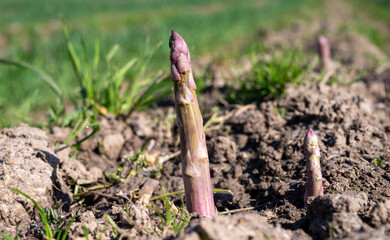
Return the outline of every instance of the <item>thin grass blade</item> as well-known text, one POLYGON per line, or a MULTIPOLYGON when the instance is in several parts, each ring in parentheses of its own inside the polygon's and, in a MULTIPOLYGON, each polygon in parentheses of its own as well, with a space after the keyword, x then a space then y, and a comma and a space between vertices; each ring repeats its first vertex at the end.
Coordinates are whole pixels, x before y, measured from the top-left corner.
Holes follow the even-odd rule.
POLYGON ((34 72, 39 75, 39 76, 43 81, 49 85, 49 86, 61 100, 63 99, 63 95, 61 90, 60 88, 55 82, 51 76, 50 76, 42 70, 38 68, 33 65, 23 61, 17 61, 2 59, 0 59, 0 64, 4 64, 11 65, 22 68, 27 69, 34 72))
POLYGON ((30 200, 39 211, 40 215, 45 226, 45 228, 46 234, 49 239, 53 238, 53 234, 50 228, 45 212, 34 199, 33 199, 26 194, 17 189, 13 188, 11 188, 11 190, 25 197, 30 200))

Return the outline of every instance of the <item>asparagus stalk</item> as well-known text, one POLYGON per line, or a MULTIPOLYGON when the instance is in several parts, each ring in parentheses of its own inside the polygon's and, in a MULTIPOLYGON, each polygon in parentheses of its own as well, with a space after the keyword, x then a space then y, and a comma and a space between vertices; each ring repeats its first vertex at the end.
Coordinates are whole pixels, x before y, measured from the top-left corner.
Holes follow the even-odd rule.
POLYGON ((318 36, 317 39, 317 50, 320 57, 321 65, 321 67, 324 72, 328 72, 332 67, 331 55, 329 43, 327 38, 323 36, 318 36))
POLYGON ((190 52, 183 38, 173 30, 169 42, 171 66, 171 77, 174 84, 174 92, 177 117, 176 122, 179 128, 183 178, 184 182, 186 205, 187 209, 191 212, 196 212, 203 216, 212 217, 216 215, 212 191, 210 176, 208 155, 203 127, 203 120, 200 112, 196 95, 196 88, 190 64, 190 52))
POLYGON ((309 197, 315 197, 323 195, 322 175, 320 165, 320 151, 317 137, 313 130, 310 127, 304 139, 304 154, 307 161, 306 166, 307 177, 306 186, 305 197, 304 199, 305 203, 305 207, 307 207, 307 201, 309 197))

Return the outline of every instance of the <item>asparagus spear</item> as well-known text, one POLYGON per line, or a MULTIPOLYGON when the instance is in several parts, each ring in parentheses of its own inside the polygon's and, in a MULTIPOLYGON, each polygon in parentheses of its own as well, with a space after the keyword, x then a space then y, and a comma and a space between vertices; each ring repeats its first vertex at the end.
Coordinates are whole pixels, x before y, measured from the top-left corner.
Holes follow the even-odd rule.
POLYGON ((208 155, 203 127, 203 120, 200 112, 196 95, 196 88, 190 64, 190 52, 183 38, 173 30, 169 42, 171 66, 171 77, 174 84, 174 92, 177 117, 176 122, 178 126, 180 134, 180 142, 182 165, 186 202, 187 209, 191 212, 196 212, 203 216, 212 217, 216 215, 212 191, 210 176, 208 155))
POLYGON ((306 168, 307 176, 305 196, 304 200, 305 202, 305 208, 307 205, 307 201, 309 197, 315 197, 323 195, 322 175, 320 165, 320 151, 317 137, 313 130, 310 127, 304 139, 304 154, 307 161, 306 168))
POLYGON ((326 72, 330 71, 332 67, 331 55, 329 43, 327 38, 321 35, 317 37, 317 50, 320 57, 321 65, 323 71, 326 72))

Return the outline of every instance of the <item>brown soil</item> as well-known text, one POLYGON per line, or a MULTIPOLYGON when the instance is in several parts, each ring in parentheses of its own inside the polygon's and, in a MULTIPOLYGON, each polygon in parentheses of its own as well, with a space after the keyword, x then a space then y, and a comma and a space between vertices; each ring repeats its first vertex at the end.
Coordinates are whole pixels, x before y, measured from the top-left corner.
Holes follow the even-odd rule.
MULTIPOLYGON (((226 236, 238 236, 259 238, 261 232, 275 236, 286 236, 285 240, 297 237, 321 239, 332 236, 336 238, 355 237, 361 240, 370 235, 385 239, 389 236, 390 202, 389 144, 390 126, 388 111, 380 105, 388 103, 389 95, 378 94, 379 89, 386 89, 384 80, 388 79, 388 70, 378 75, 367 76, 365 80, 346 87, 334 87, 319 83, 314 83, 308 87, 292 87, 284 98, 273 102, 264 102, 258 106, 251 105, 238 108, 223 108, 217 115, 228 116, 220 127, 213 125, 206 129, 212 181, 215 188, 229 189, 233 194, 215 193, 216 208, 221 212, 251 207, 251 215, 236 215, 220 217, 208 223, 195 218, 189 227, 177 237, 188 239, 200 239, 220 239, 214 232, 229 225, 235 226, 238 230, 226 236), (302 152, 303 137, 309 127, 314 129, 320 140, 322 172, 325 179, 325 195, 314 200, 308 209, 304 208, 305 162, 302 152), (260 230, 254 226, 245 224, 248 220, 260 225, 260 230), (383 162, 379 164, 374 160, 381 158, 383 162), (284 109, 283 117, 277 110, 284 109), (379 86, 373 87, 371 81, 379 86)), ((83 237, 82 226, 88 227, 91 238, 109 239, 114 237, 112 227, 106 223, 105 217, 108 213, 122 231, 122 236, 135 237, 141 239, 160 238, 161 229, 160 220, 156 214, 139 201, 138 191, 147 179, 154 177, 169 192, 183 190, 180 157, 167 160, 159 170, 157 162, 163 157, 178 150, 177 131, 170 116, 173 112, 172 107, 165 107, 161 112, 153 110, 137 113, 127 122, 110 117, 100 118, 101 130, 95 136, 82 144, 80 152, 59 146, 56 150, 63 181, 69 183, 77 183, 85 187, 114 181, 103 177, 103 172, 107 174, 114 173, 125 178, 131 169, 136 169, 133 162, 123 160, 135 156, 137 149, 145 147, 143 155, 147 160, 137 173, 125 182, 97 191, 92 195, 74 199, 70 190, 63 192, 69 196, 67 205, 78 216, 70 231, 72 238, 83 237), (130 219, 122 202, 130 199, 128 204, 130 219), (124 167, 123 174, 117 171, 118 166, 124 167)), ((53 139, 59 140, 67 134, 57 128, 53 139)), ((16 130, 11 129, 4 132, 8 136, 13 136, 16 130)), ((158 186, 153 195, 160 195, 164 192, 158 186)), ((175 234, 167 230, 163 236, 170 238, 175 234)), ((210 118, 205 114, 205 123, 210 118)), ((155 206, 162 206, 158 200, 155 206)), ((173 201, 179 205, 181 201, 173 201)))

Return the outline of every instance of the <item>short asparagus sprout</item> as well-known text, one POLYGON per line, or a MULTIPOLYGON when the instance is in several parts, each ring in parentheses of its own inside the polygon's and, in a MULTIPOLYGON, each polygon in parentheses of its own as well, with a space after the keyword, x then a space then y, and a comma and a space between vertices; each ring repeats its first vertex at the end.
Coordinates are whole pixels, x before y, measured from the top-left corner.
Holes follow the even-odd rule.
POLYGON ((331 54, 330 49, 329 42, 327 38, 323 36, 318 36, 317 39, 317 49, 320 59, 322 71, 327 72, 331 70, 332 66, 331 54))
POLYGON ((305 203, 305 207, 307 207, 307 202, 309 197, 315 197, 323 195, 323 183, 321 170, 320 165, 320 151, 317 137, 313 130, 310 127, 304 139, 304 154, 307 161, 306 166, 307 178, 305 195, 304 199, 305 203))
POLYGON ((196 88, 190 64, 191 62, 189 49, 183 38, 173 30, 169 41, 171 66, 171 77, 174 84, 174 92, 177 117, 176 121, 180 134, 180 142, 182 166, 187 211, 199 213, 201 216, 212 217, 216 215, 216 210, 214 204, 210 177, 209 162, 203 125, 203 120, 199 108, 196 93, 196 88))

